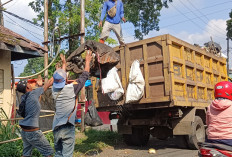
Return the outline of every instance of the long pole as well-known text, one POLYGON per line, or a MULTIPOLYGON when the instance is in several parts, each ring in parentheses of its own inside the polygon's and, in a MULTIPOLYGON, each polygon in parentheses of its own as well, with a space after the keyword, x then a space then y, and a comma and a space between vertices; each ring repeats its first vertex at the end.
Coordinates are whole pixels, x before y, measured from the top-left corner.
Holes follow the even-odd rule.
POLYGON ((229 77, 229 62, 230 58, 229 55, 230 57, 229 52, 229 38, 227 38, 227 74, 229 77))
MULTIPOLYGON (((44 3, 44 42, 47 42, 48 40, 48 0, 45 0, 44 3)), ((47 67, 48 65, 48 54, 49 53, 45 52, 44 57, 44 67, 47 67)), ((48 80, 48 70, 45 70, 44 74, 45 80, 45 84, 48 80)), ((48 47, 46 43, 44 46, 47 51, 48 49, 48 47)))
MULTIPOLYGON (((4 12, 0 11, 0 25, 4 26, 3 13, 4 12)), ((1 2, 1 0, 0 1, 0 8, 2 11, 2 6, 3 6, 1 2)))
MULTIPOLYGON (((80 100, 81 104, 81 110, 82 108, 81 113, 81 132, 84 132, 85 128, 84 127, 84 123, 85 107, 85 98, 86 100, 85 93, 85 87, 83 87, 81 91, 81 96, 80 100)), ((81 0, 81 24, 80 33, 85 33, 85 0, 81 0)), ((85 41, 85 36, 83 36, 85 35, 81 36, 81 43, 82 45, 85 41)))

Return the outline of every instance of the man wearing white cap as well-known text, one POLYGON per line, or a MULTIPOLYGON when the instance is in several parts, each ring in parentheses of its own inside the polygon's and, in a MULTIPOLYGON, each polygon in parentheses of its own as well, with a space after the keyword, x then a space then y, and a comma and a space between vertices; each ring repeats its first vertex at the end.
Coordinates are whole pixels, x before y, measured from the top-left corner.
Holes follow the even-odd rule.
MULTIPOLYGON (((89 76, 90 67, 90 63, 92 58, 92 52, 88 51, 86 58, 85 67, 84 71, 77 80, 75 84, 67 84, 66 86, 66 73, 64 69, 64 68, 56 70, 53 75, 54 80, 53 85, 53 96, 55 100, 56 106, 56 112, 54 118, 53 125, 52 130, 53 128, 54 140, 54 146, 56 151, 55 153, 55 157, 72 157, 73 155, 74 148, 75 142, 75 117, 77 109, 76 105, 75 107, 76 101, 76 96, 77 98, 79 91, 84 87, 85 83, 89 76)), ((63 56, 62 60, 62 64, 66 64, 65 58, 63 56)))

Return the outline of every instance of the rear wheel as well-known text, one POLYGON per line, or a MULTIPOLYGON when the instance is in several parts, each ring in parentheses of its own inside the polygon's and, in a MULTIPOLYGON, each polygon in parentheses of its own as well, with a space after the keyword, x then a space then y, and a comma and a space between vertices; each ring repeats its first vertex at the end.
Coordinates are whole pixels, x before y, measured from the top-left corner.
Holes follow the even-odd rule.
POLYGON ((149 128, 147 127, 133 127, 132 130, 132 134, 130 135, 124 134, 123 136, 124 142, 128 145, 143 146, 147 145, 148 142, 150 137, 149 130, 148 132, 149 128))
POLYGON ((192 124, 192 131, 191 135, 187 135, 186 137, 187 139, 188 147, 191 149, 199 149, 198 144, 198 142, 204 142, 205 140, 205 129, 204 124, 202 120, 199 116, 195 116, 195 119, 193 123, 192 124))

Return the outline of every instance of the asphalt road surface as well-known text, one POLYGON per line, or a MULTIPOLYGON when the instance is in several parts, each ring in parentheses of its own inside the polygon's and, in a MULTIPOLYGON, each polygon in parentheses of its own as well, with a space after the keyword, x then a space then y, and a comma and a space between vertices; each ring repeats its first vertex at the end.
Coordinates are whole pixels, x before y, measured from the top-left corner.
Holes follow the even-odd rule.
POLYGON ((151 138, 147 146, 145 147, 136 147, 128 146, 124 144, 122 144, 113 148, 109 148, 105 149, 101 152, 100 152, 98 156, 103 157, 155 157, 196 157, 198 156, 198 152, 197 150, 193 150, 183 149, 178 148, 178 144, 175 141, 175 139, 168 139, 167 141, 163 141, 153 138, 151 138), (156 154, 149 154, 148 151, 151 147, 152 148, 156 150, 156 154))
MULTIPOLYGON (((196 150, 181 149, 178 147, 178 143, 175 140, 175 138, 171 138, 165 141, 156 139, 151 136, 151 137, 147 146, 144 147, 130 146, 125 145, 127 144, 121 143, 116 146, 112 148, 107 148, 102 151, 103 152, 98 152, 98 155, 95 156, 104 157, 198 157, 198 151, 196 150), (152 148, 156 150, 156 153, 154 154, 149 154, 148 151, 151 147, 152 148)), ((102 129, 101 127, 100 131, 102 129)))

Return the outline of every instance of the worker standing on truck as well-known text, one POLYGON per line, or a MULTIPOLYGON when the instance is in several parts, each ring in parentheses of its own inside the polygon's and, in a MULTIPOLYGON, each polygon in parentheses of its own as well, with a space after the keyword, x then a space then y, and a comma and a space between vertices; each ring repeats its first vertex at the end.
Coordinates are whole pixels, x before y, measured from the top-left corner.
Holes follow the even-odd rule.
MULTIPOLYGON (((25 81, 21 81, 17 84, 17 88, 16 90, 25 94, 21 96, 21 101, 25 101, 25 107, 24 109, 25 115, 24 119, 20 120, 19 123, 20 127, 22 128, 21 135, 23 142, 23 155, 24 157, 33 155, 32 154, 32 152, 33 148, 37 148, 40 153, 44 156, 50 157, 52 156, 54 152, 48 141, 45 137, 42 132, 39 128, 39 118, 41 107, 39 100, 40 95, 50 87, 53 83, 53 78, 51 78, 43 87, 35 88, 37 89, 33 90, 31 85, 25 81)), ((38 86, 42 86, 42 79, 37 79, 37 84, 38 86)))
POLYGON ((102 9, 100 23, 99 22, 99 27, 102 27, 102 22, 104 19, 106 12, 107 14, 106 19, 104 24, 102 32, 100 38, 100 43, 104 43, 106 39, 107 39, 109 35, 111 30, 113 30, 115 33, 117 37, 121 47, 125 45, 122 32, 120 21, 122 19, 125 24, 126 20, 124 17, 124 9, 123 4, 121 0, 108 0, 106 1, 105 1, 102 9))
POLYGON ((228 145, 232 146, 232 83, 227 81, 223 81, 216 84, 214 89, 215 99, 208 108, 207 112, 206 123, 208 127, 207 131, 208 139, 205 141, 212 143, 219 143, 228 145))
MULTIPOLYGON (((77 109, 76 105, 77 101, 76 97, 78 96, 79 92, 83 87, 85 83, 89 76, 90 67, 90 63, 92 58, 92 51, 88 50, 85 58, 86 62, 85 63, 85 67, 84 71, 76 81, 75 83, 66 85, 66 72, 63 68, 59 68, 54 72, 53 76, 54 80, 52 93, 55 100, 56 110, 54 118, 52 130, 53 130, 54 138, 54 146, 56 151, 55 154, 56 157, 64 157, 62 156, 71 157, 73 156, 74 147, 75 143, 75 117, 77 109)), ((63 65, 66 64, 65 57, 61 57, 63 65)))

